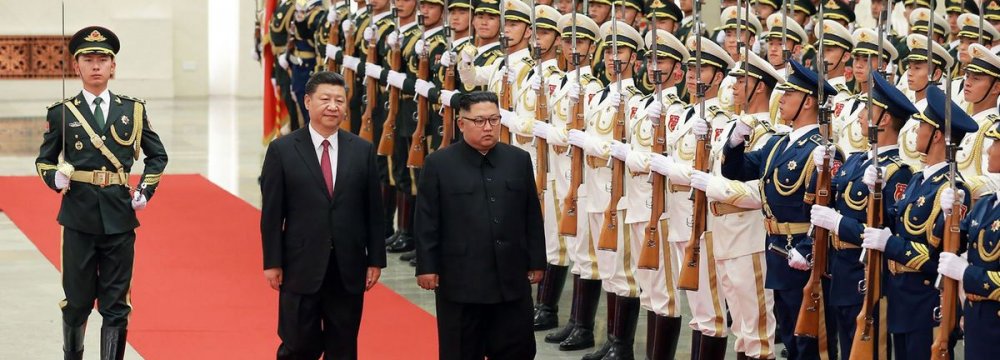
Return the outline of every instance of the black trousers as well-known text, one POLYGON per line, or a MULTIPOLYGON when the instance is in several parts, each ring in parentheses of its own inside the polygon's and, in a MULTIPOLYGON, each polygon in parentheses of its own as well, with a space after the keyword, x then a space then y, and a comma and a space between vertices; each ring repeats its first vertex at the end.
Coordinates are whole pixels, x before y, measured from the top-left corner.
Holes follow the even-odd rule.
POLYGON ((117 234, 90 234, 63 227, 62 246, 62 283, 66 299, 61 304, 64 322, 70 326, 79 326, 85 323, 94 307, 95 299, 98 304, 98 310, 104 319, 103 327, 126 327, 131 309, 129 294, 133 271, 135 231, 117 234))
POLYGON ((414 179, 411 176, 410 170, 407 166, 409 150, 412 145, 412 137, 408 136, 400 136, 397 131, 392 156, 392 171, 391 175, 397 190, 411 195, 415 195, 414 179))
POLYGON ((277 351, 277 359, 319 359, 320 355, 324 355, 324 359, 358 359, 357 340, 361 319, 364 295, 348 293, 342 283, 334 254, 331 254, 323 285, 316 294, 299 294, 282 290, 279 296, 279 311, 278 334, 282 342, 277 351))
POLYGON ((533 326, 533 306, 530 294, 526 294, 521 299, 494 304, 475 304, 452 302, 445 299, 438 293, 436 297, 436 303, 439 344, 439 359, 444 360, 481 360, 487 357, 491 360, 528 360, 535 358, 536 348, 533 326))

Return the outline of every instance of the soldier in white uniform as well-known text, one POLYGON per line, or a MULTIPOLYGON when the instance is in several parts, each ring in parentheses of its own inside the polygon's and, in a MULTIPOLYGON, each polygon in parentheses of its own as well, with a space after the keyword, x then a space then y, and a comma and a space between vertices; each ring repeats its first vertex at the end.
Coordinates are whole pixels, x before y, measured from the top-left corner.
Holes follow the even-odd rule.
POLYGON ((744 131, 749 138, 745 146, 751 151, 762 147, 773 134, 768 106, 768 95, 776 85, 784 82, 783 76, 761 57, 751 53, 745 66, 739 64, 729 73, 739 79, 734 88, 734 100, 745 105, 747 112, 739 117, 734 117, 720 127, 715 124, 710 129, 707 123, 700 121, 693 124, 693 133, 711 135, 712 146, 709 172, 691 171, 691 187, 706 191, 712 216, 708 217, 707 230, 704 237, 714 256, 719 289, 732 316, 732 332, 736 336, 735 349, 739 358, 769 359, 774 357, 775 320, 771 310, 774 304, 773 292, 765 288, 766 266, 764 253, 766 232, 763 227, 762 200, 759 190, 759 179, 746 182, 728 180, 721 176, 722 152, 733 131, 744 131))
MULTIPOLYGON (((693 205, 691 200, 690 173, 695 156, 697 140, 692 128, 697 121, 710 123, 721 132, 722 128, 730 119, 730 114, 721 108, 718 97, 720 86, 729 69, 733 67, 734 61, 722 48, 707 38, 701 40, 701 74, 696 74, 696 51, 698 36, 688 37, 687 46, 689 53, 686 81, 689 93, 696 94, 697 76, 706 90, 704 96, 704 114, 699 114, 701 107, 697 101, 691 104, 680 118, 676 129, 669 134, 667 141, 670 156, 666 157, 659 154, 652 154, 650 169, 668 177, 667 211, 670 242, 679 264, 683 261, 688 241, 692 238, 692 223, 693 205)), ((686 291, 692 318, 689 325, 692 329, 692 353, 710 359, 723 358, 726 350, 727 333, 724 300, 719 296, 714 254, 710 237, 693 240, 701 243, 698 291, 686 291)))
MULTIPOLYGON (((928 27, 931 22, 931 12, 926 8, 930 5, 922 5, 923 7, 912 10, 908 15, 907 19, 909 27, 908 35, 919 34, 926 37, 928 33, 928 27)), ((940 45, 945 43, 947 38, 950 34, 950 27, 945 18, 941 14, 934 13, 933 20, 932 41, 940 45)), ((904 72, 896 86, 912 101, 916 103, 914 91, 907 88, 909 74, 904 72)), ((942 47, 951 56, 952 54, 948 48, 942 47)), ((949 71, 953 66, 948 66, 949 71)))
POLYGON ((609 206, 612 188, 611 149, 616 114, 623 109, 625 124, 629 124, 634 116, 641 93, 634 83, 632 71, 638 59, 638 52, 645 48, 641 37, 635 29, 621 21, 613 20, 601 25, 601 33, 605 43, 605 64, 608 76, 615 80, 594 98, 596 105, 586 110, 587 131, 571 130, 567 133, 570 144, 583 148, 586 155, 585 182, 587 197, 582 207, 588 218, 592 241, 598 242, 602 228, 612 226, 616 232, 617 252, 597 250, 598 268, 608 300, 608 341, 597 351, 584 357, 584 359, 601 359, 613 354, 630 358, 639 308, 638 289, 633 272, 625 271, 623 256, 630 253, 630 244, 624 228, 624 208, 627 201, 623 199, 617 205, 616 224, 604 224, 605 211, 609 206), (615 73, 614 64, 617 60, 620 64, 620 73, 615 73), (614 53, 614 43, 617 43, 618 53, 614 53))
POLYGON ((969 113, 974 121, 979 125, 979 130, 974 133, 967 133, 961 142, 956 158, 958 166, 967 186, 971 192, 972 199, 977 199, 984 194, 1000 190, 999 184, 1000 174, 991 173, 987 172, 988 158, 987 149, 991 146, 994 140, 985 135, 1000 118, 997 105, 1000 94, 1000 57, 985 47, 979 44, 971 44, 967 50, 972 60, 966 68, 967 76, 963 90, 966 101, 969 105, 969 113))
POLYGON ((965 101, 965 97, 962 90, 965 82, 965 70, 972 59, 968 51, 969 45, 974 43, 987 44, 992 44, 995 39, 1000 39, 1000 33, 992 26, 985 22, 982 31, 982 36, 980 39, 979 16, 975 14, 966 13, 959 16, 957 20, 957 24, 960 28, 957 34, 956 47, 959 65, 955 68, 961 72, 961 76, 954 77, 952 80, 952 101, 955 101, 962 109, 968 109, 968 105, 965 101))
POLYGON ((878 37, 876 30, 865 28, 856 29, 853 35, 854 46, 852 51, 853 57, 852 71, 859 91, 841 102, 835 104, 832 122, 837 147, 847 155, 857 152, 865 151, 869 149, 867 129, 862 126, 858 116, 867 103, 859 100, 867 93, 869 73, 874 66, 879 71, 886 70, 888 65, 896 60, 898 52, 886 38, 882 38, 882 51, 881 58, 877 58, 879 45, 877 41, 878 37))
MULTIPOLYGON (((761 34, 763 30, 758 18, 751 9, 748 17, 745 8, 731 6, 724 9, 721 13, 723 24, 719 29, 724 32, 722 47, 732 59, 742 59, 743 51, 739 46, 741 41, 744 46, 752 46, 757 43, 758 34, 761 34), (742 39, 737 38, 737 27, 739 27, 739 35, 742 39)), ((723 109, 731 113, 736 113, 742 104, 733 101, 733 85, 736 81, 736 77, 727 75, 720 87, 719 99, 723 109)))
MULTIPOLYGON (((842 102, 852 95, 846 84, 846 66, 851 59, 851 55, 853 46, 853 38, 850 31, 838 22, 833 20, 823 20, 822 37, 824 48, 823 58, 826 64, 826 72, 827 82, 834 87, 837 92, 832 98, 833 104, 838 105, 834 107, 834 114, 842 107, 842 102)), ((820 28, 816 26, 815 31, 816 38, 820 37, 820 28)))
MULTIPOLYGON (((788 72, 787 60, 801 61, 803 55, 812 46, 804 42, 807 37, 807 33, 799 24, 789 17, 789 21, 785 24, 781 13, 774 13, 767 18, 767 25, 769 30, 766 34, 767 44, 766 60, 787 79, 788 72), (790 53, 790 60, 784 57, 782 44, 783 36, 787 38, 785 46, 790 53)), ((779 112, 779 101, 783 90, 774 89, 769 96, 768 107, 771 119, 781 119, 779 112)), ((788 125, 780 124, 776 121, 773 125, 776 128, 785 127, 788 125)))
MULTIPOLYGON (((592 53, 600 33, 600 28, 593 20, 583 14, 576 14, 576 50, 579 55, 579 69, 569 71, 551 85, 555 85, 555 91, 548 97, 551 123, 536 121, 532 130, 535 136, 546 139, 551 148, 549 153, 550 177, 554 182, 555 195, 560 210, 564 210, 571 183, 572 159, 567 135, 574 106, 582 101, 582 109, 590 108, 591 101, 604 87, 591 73, 590 63, 587 59, 592 53)), ((591 239, 589 224, 586 216, 577 216, 576 236, 563 236, 568 255, 572 262, 573 286, 573 297, 570 319, 563 328, 545 336, 545 342, 560 344, 559 349, 564 351, 577 350, 594 346, 593 328, 601 291, 601 279, 597 268, 596 245, 591 239)), ((558 28, 562 30, 562 56, 566 57, 566 63, 573 67, 573 14, 565 14, 559 19, 558 28)), ((577 192, 578 206, 584 206, 585 197, 582 185, 577 192)))
MULTIPOLYGON (((910 52, 906 59, 908 64, 905 83, 912 97, 913 104, 919 111, 923 111, 927 106, 926 94, 928 86, 932 86, 928 76, 928 69, 929 53, 927 47, 928 41, 926 35, 916 34, 911 34, 905 39, 910 52)), ((923 157, 917 149, 926 147, 926 144, 916 144, 917 130, 921 121, 911 118, 904 125, 900 132, 900 158, 916 172, 924 167, 922 163, 923 157)), ((931 58, 934 65, 934 86, 937 86, 944 73, 944 69, 951 68, 953 59, 943 47, 937 43, 932 43, 931 58)))
POLYGON ((684 79, 683 67, 689 58, 686 46, 669 32, 657 29, 655 44, 653 31, 646 33, 645 42, 650 50, 646 56, 647 82, 654 85, 659 71, 661 94, 655 91, 639 100, 639 109, 630 126, 631 132, 629 143, 612 149, 612 155, 624 160, 630 174, 626 177, 627 203, 625 222, 628 226, 633 249, 630 266, 635 273, 641 290, 640 297, 641 306, 647 310, 646 358, 652 360, 673 359, 675 355, 681 326, 679 295, 674 280, 678 274, 679 268, 676 255, 667 243, 668 231, 665 211, 654 220, 651 215, 653 188, 649 180, 649 161, 654 142, 659 141, 654 137, 658 126, 665 126, 664 133, 672 131, 672 127, 676 127, 685 105, 676 93, 676 86, 684 79), (644 251, 652 251, 643 246, 648 240, 661 244, 657 253, 658 265, 656 270, 638 268, 638 260, 644 251), (647 239, 646 228, 650 221, 655 221, 658 231, 659 238, 647 239), (653 62, 652 51, 656 51, 657 61, 653 62))

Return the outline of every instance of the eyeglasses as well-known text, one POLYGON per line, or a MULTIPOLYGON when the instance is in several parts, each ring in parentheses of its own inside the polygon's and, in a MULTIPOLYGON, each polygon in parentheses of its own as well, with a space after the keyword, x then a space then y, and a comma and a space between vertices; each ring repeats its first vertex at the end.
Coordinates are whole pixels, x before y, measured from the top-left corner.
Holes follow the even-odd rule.
POLYGON ((489 122, 490 125, 495 127, 499 125, 501 120, 501 115, 497 115, 492 117, 487 117, 473 118, 461 116, 460 118, 464 119, 464 120, 472 122, 475 126, 481 128, 485 126, 486 122, 489 122))

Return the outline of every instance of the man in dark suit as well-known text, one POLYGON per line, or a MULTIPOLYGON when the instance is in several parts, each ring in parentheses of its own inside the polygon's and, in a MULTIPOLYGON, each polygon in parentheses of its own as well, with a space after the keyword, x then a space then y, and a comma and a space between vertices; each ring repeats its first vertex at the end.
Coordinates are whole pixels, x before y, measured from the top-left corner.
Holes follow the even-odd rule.
POLYGON ((535 354, 533 327, 533 308, 530 285, 541 280, 546 264, 541 210, 535 189, 532 165, 528 153, 510 145, 497 143, 501 115, 496 94, 488 92, 472 92, 459 99, 459 124, 464 140, 428 156, 419 182, 416 221, 418 286, 428 290, 435 290, 440 359, 532 359, 535 354))
POLYGON ((277 352, 277 359, 317 359, 325 352, 325 359, 356 359, 358 334, 362 312, 364 292, 372 288, 386 265, 382 212, 374 146, 349 132, 338 131, 347 101, 344 79, 337 73, 319 71, 306 84, 305 105, 312 120, 307 127, 295 131, 272 142, 266 154, 261 175, 262 199, 261 231, 263 244, 264 274, 270 286, 280 291, 278 333, 282 341, 277 352))

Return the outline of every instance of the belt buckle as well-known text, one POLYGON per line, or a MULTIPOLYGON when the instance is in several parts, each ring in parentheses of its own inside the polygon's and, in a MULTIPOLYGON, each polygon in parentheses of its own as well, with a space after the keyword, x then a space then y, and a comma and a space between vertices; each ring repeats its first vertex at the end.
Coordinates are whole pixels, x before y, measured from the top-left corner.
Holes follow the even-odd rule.
POLYGON ((94 185, 97 185, 101 187, 105 187, 109 184, 110 172, 106 171, 97 170, 93 172, 93 179, 94 185))

